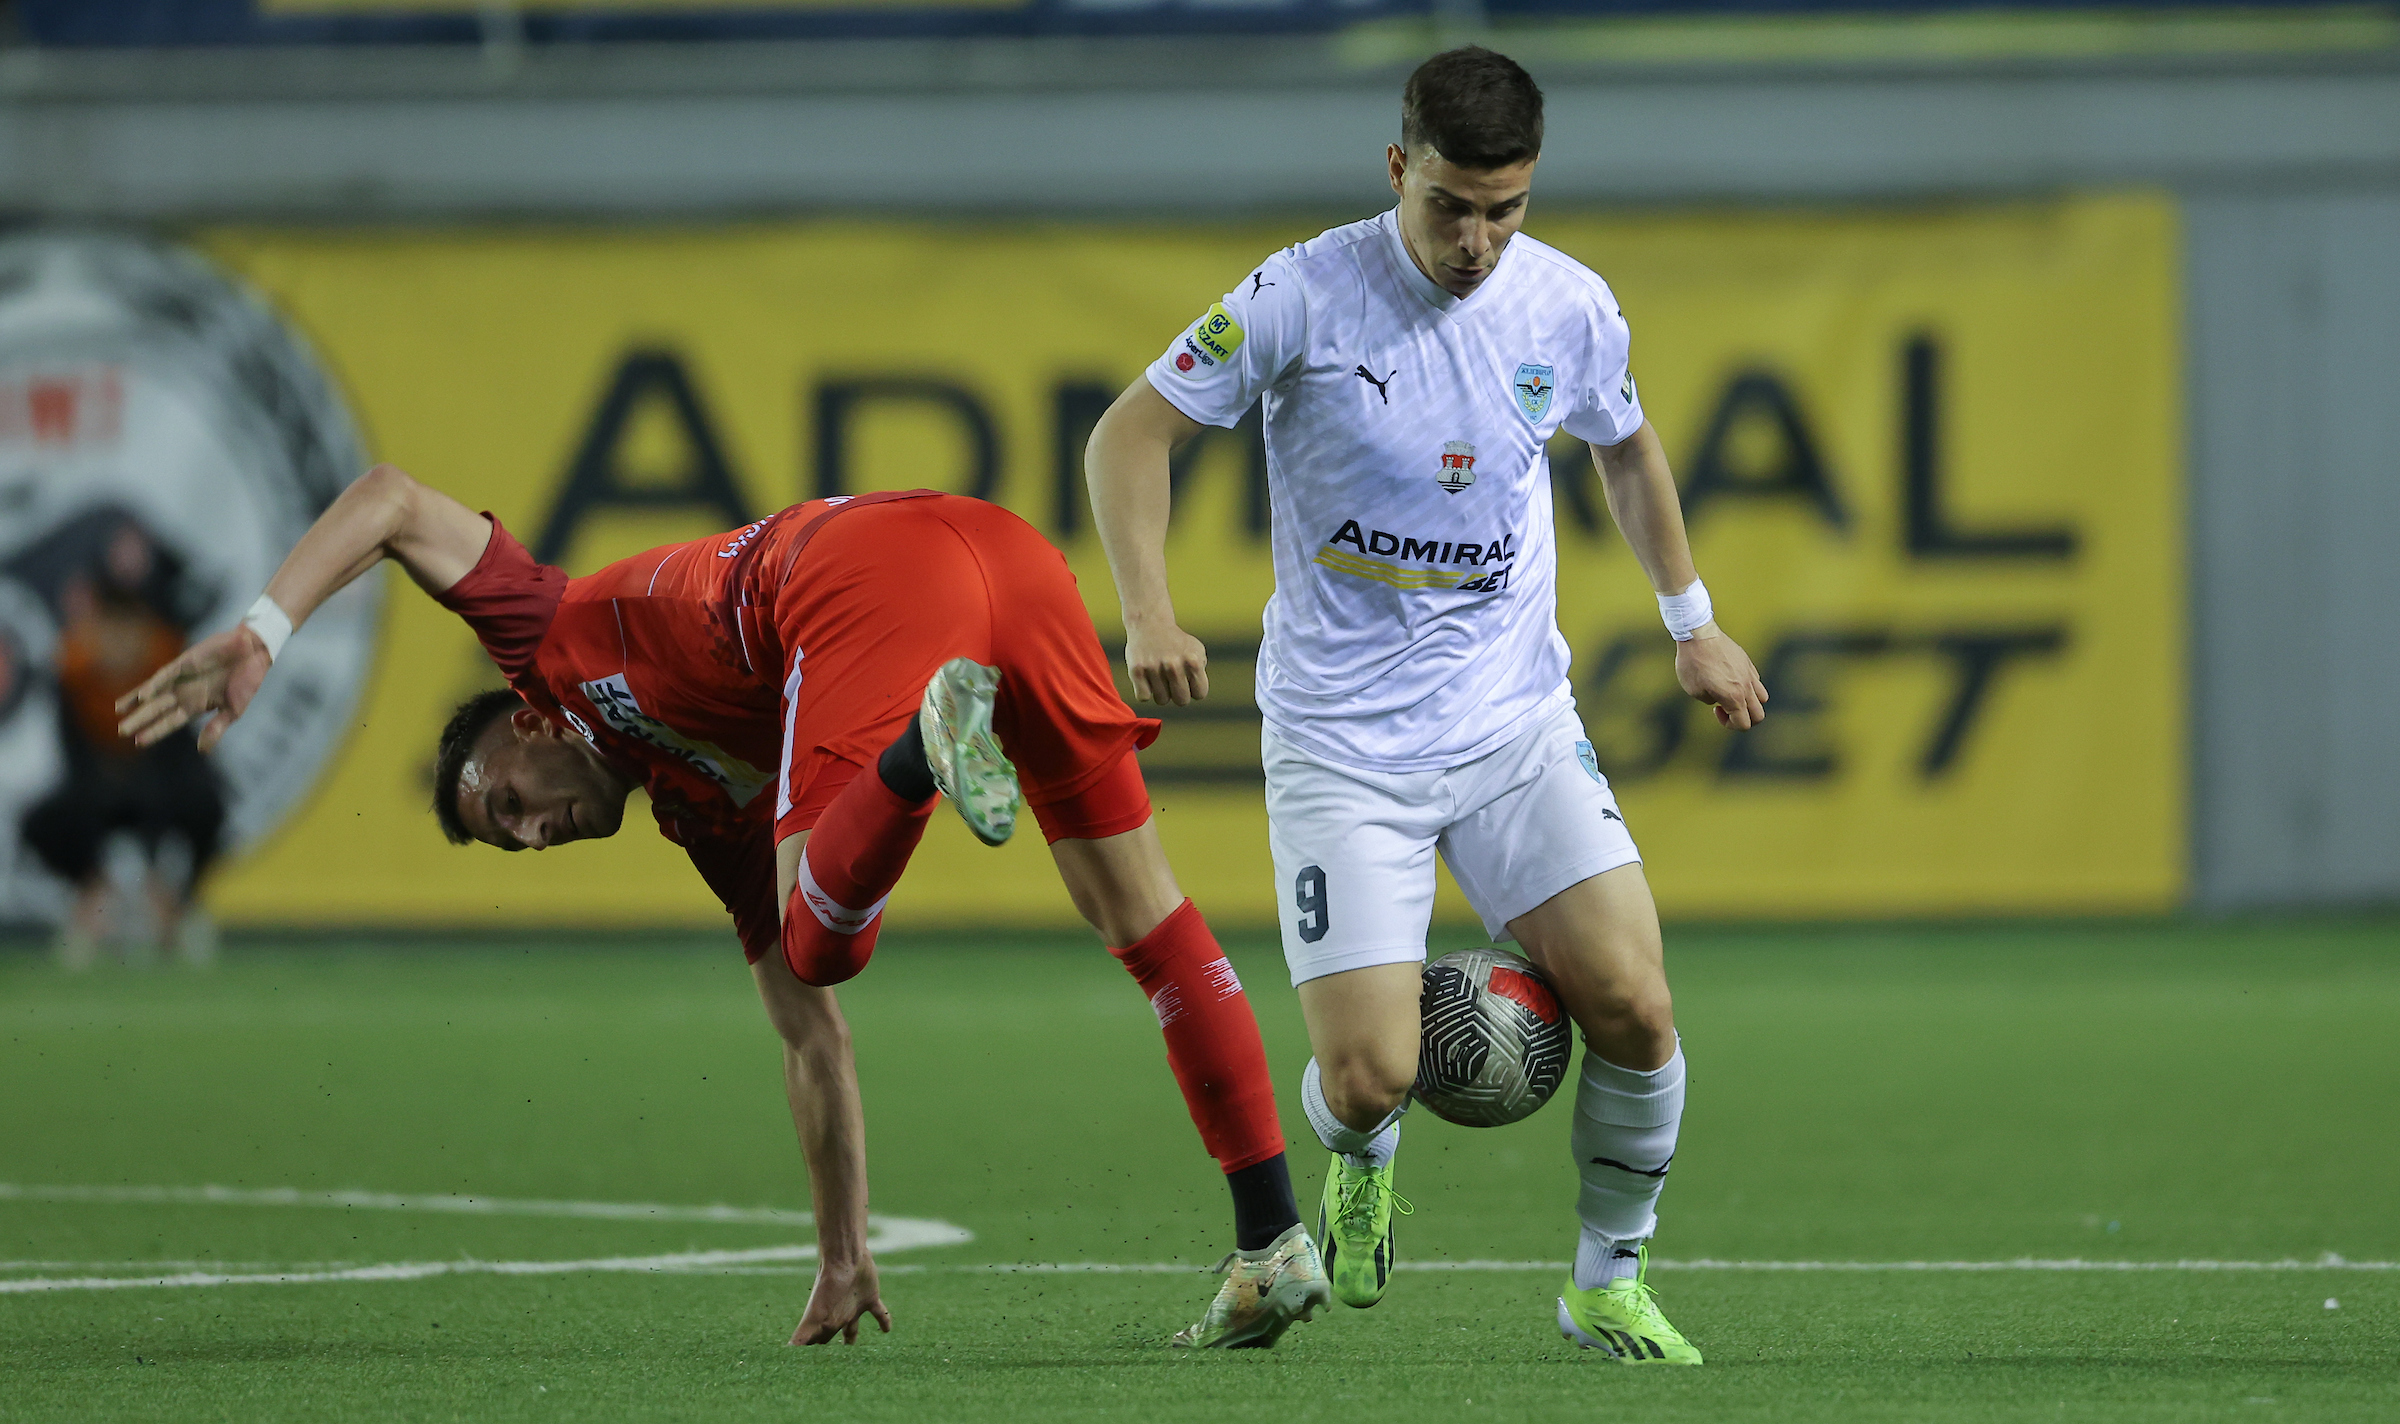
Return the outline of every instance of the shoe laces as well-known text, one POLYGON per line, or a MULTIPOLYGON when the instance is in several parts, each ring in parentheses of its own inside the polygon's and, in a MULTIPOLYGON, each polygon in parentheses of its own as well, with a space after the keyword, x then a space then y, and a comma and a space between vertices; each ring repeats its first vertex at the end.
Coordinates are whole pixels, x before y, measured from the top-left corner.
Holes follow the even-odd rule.
POLYGON ((1655 1290, 1643 1279, 1636 1277, 1630 1288, 1614 1289, 1609 1293, 1618 1297, 1621 1307, 1628 1316, 1646 1323, 1654 1322, 1663 1323, 1663 1314, 1657 1302, 1655 1290))
POLYGON ((1348 1223, 1362 1216, 1371 1219, 1380 1201, 1388 1201, 1392 1214, 1402 1216, 1413 1215, 1413 1204, 1391 1186, 1387 1175, 1383 1171, 1368 1170, 1354 1174, 1347 1172, 1337 1187, 1337 1214, 1343 1222, 1348 1223))
POLYGON ((1671 1328, 1664 1319, 1663 1312, 1657 1301, 1657 1291, 1647 1283, 1647 1242, 1640 1247, 1639 1264, 1631 1285, 1620 1290, 1612 1285, 1610 1293, 1621 1297, 1621 1307, 1627 1315, 1645 1324, 1671 1328))

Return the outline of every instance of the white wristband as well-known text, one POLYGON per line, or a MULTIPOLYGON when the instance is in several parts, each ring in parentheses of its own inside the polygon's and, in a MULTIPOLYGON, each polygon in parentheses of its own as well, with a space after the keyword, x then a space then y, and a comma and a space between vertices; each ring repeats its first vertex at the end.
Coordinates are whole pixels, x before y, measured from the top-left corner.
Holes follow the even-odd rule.
POLYGON ((260 638, 272 663, 276 659, 294 630, 294 625, 286 612, 263 592, 244 615, 242 622, 260 638))
POLYGON ((1697 630, 1713 620, 1713 610, 1709 594, 1703 582, 1696 579, 1679 594, 1657 594, 1662 619, 1675 641, 1691 641, 1697 630))

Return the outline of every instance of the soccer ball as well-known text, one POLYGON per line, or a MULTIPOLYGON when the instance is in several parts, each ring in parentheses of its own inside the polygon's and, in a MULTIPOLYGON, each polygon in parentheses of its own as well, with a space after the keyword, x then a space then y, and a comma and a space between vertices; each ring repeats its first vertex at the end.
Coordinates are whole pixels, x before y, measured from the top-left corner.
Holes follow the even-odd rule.
POLYGON ((1517 1122, 1544 1106, 1563 1080, 1571 1051, 1571 1025, 1556 995, 1531 961, 1498 947, 1477 947, 1449 953, 1425 967, 1421 993, 1421 1048, 1413 1096, 1443 1120, 1464 1126, 1489 1127, 1517 1122))

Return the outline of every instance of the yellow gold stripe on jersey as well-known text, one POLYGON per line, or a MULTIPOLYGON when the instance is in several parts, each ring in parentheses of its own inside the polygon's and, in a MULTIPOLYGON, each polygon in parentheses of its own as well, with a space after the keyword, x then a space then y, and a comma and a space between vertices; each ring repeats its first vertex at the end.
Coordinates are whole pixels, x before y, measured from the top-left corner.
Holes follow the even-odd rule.
POLYGON ((1437 569, 1410 569, 1380 561, 1343 554, 1329 547, 1319 551, 1313 562, 1337 571, 1383 583, 1398 589, 1411 590, 1456 588, 1463 575, 1437 569))

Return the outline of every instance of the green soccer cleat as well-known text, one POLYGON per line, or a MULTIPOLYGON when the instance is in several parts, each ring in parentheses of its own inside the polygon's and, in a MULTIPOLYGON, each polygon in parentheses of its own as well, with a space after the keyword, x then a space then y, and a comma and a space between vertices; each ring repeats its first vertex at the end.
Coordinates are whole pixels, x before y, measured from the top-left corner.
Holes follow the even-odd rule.
POLYGON ((1316 1309, 1330 1304, 1331 1296, 1321 1255, 1303 1226, 1295 1224, 1262 1253, 1230 1253, 1215 1269, 1228 1276, 1201 1320, 1174 1335, 1172 1343, 1177 1348, 1265 1348, 1272 1347, 1293 1322, 1312 1320, 1316 1309))
POLYGON ((1413 1214, 1413 1206, 1392 1188, 1393 1167, 1359 1168, 1338 1152, 1333 1158, 1320 1204, 1320 1228, 1326 1269, 1335 1299, 1357 1308, 1372 1307, 1381 1299, 1395 1262, 1393 1216, 1413 1214))
POLYGON ((1557 1304, 1557 1324, 1563 1337, 1585 1349, 1596 1350, 1623 1364, 1701 1365, 1702 1355, 1663 1315, 1646 1280, 1647 1248, 1645 1243, 1638 1274, 1589 1291, 1576 1289, 1571 1275, 1557 1304))
POLYGON ((919 727, 930 769, 940 791, 949 798, 971 831, 986 845, 998 846, 1010 839, 1015 827, 1019 786, 1016 772, 1002 751, 992 730, 993 703, 1000 679, 999 670, 956 657, 943 665, 928 683, 919 712, 919 727))

